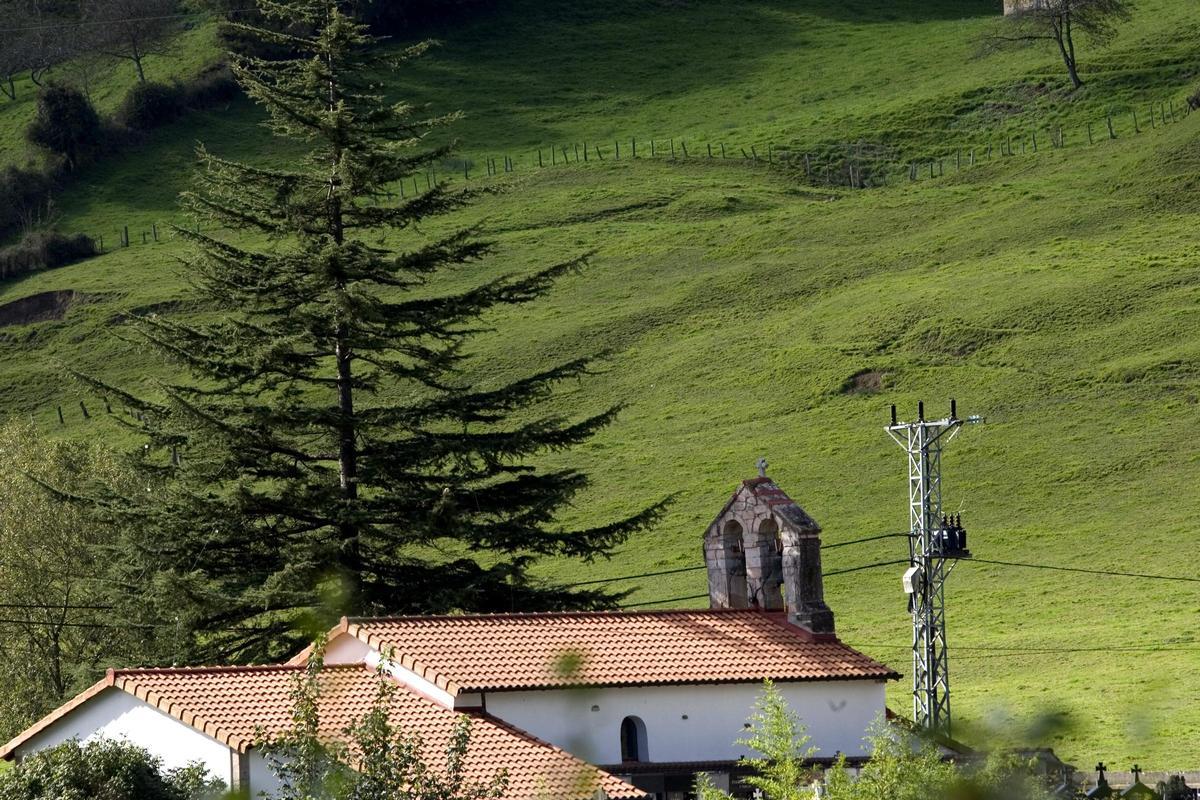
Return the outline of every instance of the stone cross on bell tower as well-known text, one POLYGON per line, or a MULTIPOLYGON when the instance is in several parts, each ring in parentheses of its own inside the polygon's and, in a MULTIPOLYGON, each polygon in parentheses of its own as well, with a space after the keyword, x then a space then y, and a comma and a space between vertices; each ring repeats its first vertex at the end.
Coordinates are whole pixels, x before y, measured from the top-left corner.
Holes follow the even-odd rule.
POLYGON ((820 550, 819 525, 766 475, 767 459, 758 459, 759 477, 744 481, 708 528, 704 541, 711 608, 761 608, 765 610, 785 610, 792 622, 814 633, 834 634, 834 616, 824 601, 820 550))

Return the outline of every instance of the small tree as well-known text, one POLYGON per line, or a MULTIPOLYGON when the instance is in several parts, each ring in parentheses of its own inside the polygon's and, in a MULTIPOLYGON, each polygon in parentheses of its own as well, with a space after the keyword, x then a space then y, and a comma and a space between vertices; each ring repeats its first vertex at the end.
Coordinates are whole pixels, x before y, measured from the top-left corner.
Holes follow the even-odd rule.
POLYGON ((194 765, 178 770, 164 771, 162 761, 144 749, 128 743, 102 739, 84 745, 72 740, 29 756, 12 769, 0 774, 0 800, 208 800, 222 795, 224 783, 207 778, 202 767, 194 765))
POLYGON ((114 585, 136 587, 116 596, 126 612, 151 624, 182 616, 196 650, 188 659, 270 659, 291 649, 305 620, 327 625, 341 615, 609 607, 617 593, 536 580, 529 569, 539 556, 594 560, 658 520, 662 503, 614 520, 568 528, 558 519, 589 485, 588 474, 545 458, 585 443, 616 418, 617 406, 568 420, 548 405, 559 384, 588 375, 593 361, 583 354, 518 374, 479 376, 467 367, 474 343, 502 311, 540 299, 583 262, 575 258, 518 274, 478 279, 462 270, 488 255, 493 246, 449 216, 475 196, 430 179, 424 191, 396 198, 396 186, 436 172, 448 150, 423 144, 446 120, 380 96, 379 74, 401 70, 428 45, 387 52, 334 0, 262 0, 261 10, 270 27, 235 26, 260 41, 286 43, 296 56, 281 60, 235 57, 231 68, 245 91, 268 110, 273 131, 306 148, 306 155, 279 169, 234 162, 203 152, 197 188, 183 198, 209 231, 178 230, 194 246, 187 265, 195 296, 211 313, 200 319, 152 316, 138 320, 140 335, 190 374, 162 388, 165 403, 126 393, 127 402, 143 411, 153 457, 143 463, 156 491, 112 500, 110 507, 128 542, 122 557, 113 559, 114 585), (176 469, 163 469, 166 452, 185 453, 176 469), (160 582, 148 593, 138 581, 148 574, 160 582))
POLYGON ((1023 0, 1013 12, 1005 17, 1001 25, 984 37, 983 44, 985 52, 1043 42, 1053 43, 1066 66, 1073 88, 1078 89, 1084 85, 1079 73, 1076 49, 1076 34, 1080 34, 1094 43, 1101 44, 1108 42, 1116 35, 1118 24, 1130 18, 1134 3, 1130 0, 1023 0))
POLYGON ((30 142, 64 158, 68 166, 73 169, 85 163, 98 149, 102 130, 100 119, 87 97, 77 89, 64 85, 52 84, 39 91, 36 116, 26 131, 27 138, 30 142))
MULTIPOLYGON (((812 796, 806 785, 814 778, 808 763, 816 751, 798 717, 789 708, 782 692, 768 679, 750 717, 750 734, 737 740, 738 744, 748 747, 761 755, 742 762, 755 771, 746 781, 770 800, 808 800, 812 796)), ((699 800, 731 800, 728 794, 715 788, 707 774, 702 774, 696 785, 699 800)))
POLYGON ((331 742, 320 737, 320 676, 323 666, 318 643, 317 652, 298 679, 293 694, 293 728, 264 747, 268 763, 281 785, 276 800, 376 800, 393 797, 397 800, 493 800, 502 796, 507 786, 507 776, 501 771, 485 783, 467 781, 465 763, 470 741, 470 718, 461 715, 445 750, 442 769, 433 767, 426 762, 420 737, 406 735, 391 719, 392 700, 398 687, 388 678, 380 674, 378 691, 371 710, 343 731, 344 740, 331 742))
POLYGON ((84 21, 93 38, 91 49, 113 58, 131 61, 139 83, 147 81, 143 63, 146 56, 160 53, 163 42, 179 28, 180 16, 177 0, 90 0, 86 6, 84 21))
POLYGON ((0 428, 0 553, 0 595, 9 606, 0 634, 0 740, 15 734, 95 680, 104 660, 127 656, 132 649, 131 632, 112 627, 112 615, 97 602, 96 577, 102 570, 102 549, 111 539, 111 530, 101 524, 84 504, 63 501, 35 482, 52 483, 64 491, 83 492, 93 479, 121 485, 129 477, 111 453, 96 445, 47 440, 31 424, 13 421, 0 428))
MULTIPOLYGON (((881 719, 873 724, 866 737, 872 756, 856 778, 850 775, 843 754, 825 776, 825 800, 925 800, 952 797, 980 800, 1050 800, 1050 793, 1029 767, 1018 758, 1004 751, 995 751, 982 763, 960 766, 943 758, 937 744, 881 719)), ((743 762, 755 772, 745 779, 766 800, 810 800, 814 795, 809 785, 819 777, 809 764, 817 748, 811 747, 802 725, 773 683, 767 681, 750 718, 750 735, 737 741, 762 755, 743 762)), ((733 800, 729 794, 716 788, 709 777, 702 774, 695 785, 699 800, 733 800)))

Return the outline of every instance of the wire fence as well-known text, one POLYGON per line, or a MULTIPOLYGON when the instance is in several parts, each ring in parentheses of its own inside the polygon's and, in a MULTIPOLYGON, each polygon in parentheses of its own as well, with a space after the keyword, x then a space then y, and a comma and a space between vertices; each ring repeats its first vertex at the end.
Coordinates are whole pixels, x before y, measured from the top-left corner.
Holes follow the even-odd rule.
MULTIPOLYGON (((1099 146, 1106 142, 1136 136, 1181 122, 1197 109, 1194 97, 1174 97, 1073 125, 1046 124, 993 131, 960 141, 933 146, 920 155, 906 157, 898 147, 867 141, 830 143, 805 150, 768 141, 741 143, 688 139, 683 137, 649 138, 628 137, 549 144, 517 152, 483 156, 481 162, 471 158, 448 159, 386 187, 381 197, 389 201, 413 198, 439 185, 464 184, 539 170, 637 160, 684 162, 701 160, 735 162, 745 165, 785 168, 811 186, 862 190, 934 180, 1013 157, 1038 155, 1043 152, 1099 146)), ((109 234, 90 234, 98 253, 167 240, 162 222, 141 227, 125 225, 109 234)), ((189 223, 198 233, 202 229, 194 223, 189 223)))

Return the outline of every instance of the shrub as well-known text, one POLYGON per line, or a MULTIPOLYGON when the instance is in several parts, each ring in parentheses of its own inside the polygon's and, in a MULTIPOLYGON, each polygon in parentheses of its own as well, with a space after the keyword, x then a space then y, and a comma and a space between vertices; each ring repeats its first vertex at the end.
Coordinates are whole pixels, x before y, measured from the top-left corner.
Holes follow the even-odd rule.
POLYGON ((180 85, 183 106, 193 109, 199 109, 227 102, 237 97, 240 92, 240 87, 226 64, 216 63, 206 67, 196 76, 180 85))
POLYGON ((134 85, 126 95, 116 112, 115 119, 118 124, 135 130, 144 131, 159 127, 172 121, 182 113, 184 106, 182 89, 177 85, 171 85, 155 82, 142 82, 134 85))
POLYGON ((74 169, 85 163, 99 151, 104 136, 100 118, 88 98, 77 89, 59 84, 52 84, 43 88, 38 94, 36 115, 26 130, 26 138, 34 144, 65 159, 68 167, 74 169))
POLYGON ((139 747, 123 742, 101 740, 84 745, 72 740, 27 757, 12 769, 0 775, 0 800, 63 800, 69 798, 102 798, 106 800, 190 800, 216 796, 218 785, 210 780, 196 780, 196 767, 164 773, 161 760, 139 747))
POLYGON ((42 215, 49 203, 55 182, 53 174, 45 171, 9 166, 0 172, 0 237, 29 225, 42 215))
POLYGON ((1200 89, 1197 89, 1187 100, 1189 107, 1192 111, 1200 110, 1200 89))
POLYGON ((71 236, 48 230, 36 230, 26 234, 18 243, 0 250, 0 279, 65 265, 97 254, 92 238, 82 234, 71 236))

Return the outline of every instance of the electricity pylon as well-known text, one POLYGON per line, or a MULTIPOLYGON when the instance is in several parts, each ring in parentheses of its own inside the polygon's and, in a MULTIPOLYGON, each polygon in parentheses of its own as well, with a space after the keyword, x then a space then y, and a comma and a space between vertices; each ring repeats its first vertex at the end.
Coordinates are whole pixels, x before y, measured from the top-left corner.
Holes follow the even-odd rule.
POLYGON ((936 420, 924 420, 924 402, 918 404, 918 419, 914 422, 897 422, 895 405, 891 410, 891 423, 885 430, 908 455, 910 527, 909 537, 910 565, 903 578, 913 622, 912 653, 913 675, 913 713, 915 722, 928 730, 949 736, 951 728, 950 689, 945 624, 945 582, 958 559, 971 556, 966 547, 966 533, 957 517, 946 517, 942 504, 941 457, 943 448, 956 436, 963 424, 983 422, 981 417, 973 416, 963 421, 957 417, 955 400, 950 400, 950 416, 936 420))

